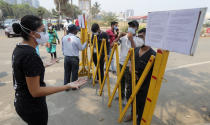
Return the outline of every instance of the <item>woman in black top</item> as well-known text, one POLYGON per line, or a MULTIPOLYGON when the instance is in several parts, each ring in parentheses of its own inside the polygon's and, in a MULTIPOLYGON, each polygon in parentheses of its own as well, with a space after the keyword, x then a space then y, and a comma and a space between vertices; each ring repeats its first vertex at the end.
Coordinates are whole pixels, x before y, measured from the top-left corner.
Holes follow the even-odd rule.
POLYGON ((15 101, 14 103, 16 111, 21 118, 29 125, 47 125, 48 119, 48 113, 46 101, 46 97, 45 96, 62 91, 72 88, 78 88, 87 81, 85 80, 80 80, 73 83, 70 83, 66 85, 58 87, 47 87, 44 81, 44 77, 45 69, 42 61, 40 57, 36 53, 35 47, 39 44, 46 42, 47 38, 44 34, 44 26, 41 19, 35 16, 27 15, 22 18, 20 23, 13 24, 13 29, 16 34, 21 34, 23 41, 17 45, 13 52, 12 59, 13 77, 13 81, 15 92, 15 101))

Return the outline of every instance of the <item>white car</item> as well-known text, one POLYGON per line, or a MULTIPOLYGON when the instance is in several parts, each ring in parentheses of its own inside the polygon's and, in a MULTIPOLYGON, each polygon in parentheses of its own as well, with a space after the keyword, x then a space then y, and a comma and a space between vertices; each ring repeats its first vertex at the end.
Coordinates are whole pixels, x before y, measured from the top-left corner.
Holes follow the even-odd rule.
MULTIPOLYGON (((13 23, 9 25, 5 28, 5 35, 9 37, 8 38, 15 36, 20 36, 20 34, 18 34, 14 33, 12 26, 13 23)), ((17 23, 17 22, 16 21, 16 23, 17 23)))
POLYGON ((18 20, 16 19, 6 19, 3 24, 4 28, 6 28, 12 24, 16 22, 18 22, 18 20))

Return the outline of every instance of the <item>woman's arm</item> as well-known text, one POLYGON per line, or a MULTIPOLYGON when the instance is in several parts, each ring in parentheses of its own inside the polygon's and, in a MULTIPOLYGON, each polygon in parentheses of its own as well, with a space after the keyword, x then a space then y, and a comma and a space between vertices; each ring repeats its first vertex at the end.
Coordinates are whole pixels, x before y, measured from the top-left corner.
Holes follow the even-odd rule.
POLYGON ((60 42, 56 29, 55 31, 56 39, 58 40, 58 44, 60 44, 60 42))
POLYGON ((30 94, 34 97, 40 97, 49 95, 59 92, 69 89, 74 88, 78 88, 85 83, 86 83, 86 80, 75 81, 79 83, 75 83, 74 85, 74 83, 61 86, 57 87, 41 87, 40 84, 40 76, 35 76, 37 77, 26 77, 26 80, 27 84, 30 94))

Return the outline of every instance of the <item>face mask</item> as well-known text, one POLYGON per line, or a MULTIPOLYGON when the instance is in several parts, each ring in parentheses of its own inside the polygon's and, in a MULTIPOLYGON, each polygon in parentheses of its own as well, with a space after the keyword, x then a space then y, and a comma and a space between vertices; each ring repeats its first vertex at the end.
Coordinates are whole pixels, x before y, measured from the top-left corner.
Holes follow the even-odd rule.
POLYGON ((36 41, 39 45, 45 43, 49 40, 49 37, 47 33, 43 32, 37 32, 40 36, 40 38, 36 38, 36 41))
POLYGON ((136 47, 141 47, 145 45, 145 43, 143 39, 141 38, 139 38, 138 43, 136 47))
POLYGON ((116 26, 114 26, 114 30, 118 30, 118 27, 116 26))
POLYGON ((97 35, 100 33, 97 32, 92 34, 97 35))
POLYGON ((53 29, 51 25, 49 28, 49 30, 52 30, 53 29))
MULTIPOLYGON (((35 38, 35 39, 38 44, 39 45, 45 43, 49 40, 49 37, 47 33, 45 32, 35 32, 38 33, 40 36, 40 38, 35 38)), ((25 27, 20 23, 18 24, 22 27, 21 28, 26 34, 31 35, 29 33, 25 31, 25 29, 30 31, 33 32, 31 30, 25 27)))
POLYGON ((129 27, 128 29, 128 33, 129 32, 133 34, 137 33, 136 32, 134 28, 129 27))

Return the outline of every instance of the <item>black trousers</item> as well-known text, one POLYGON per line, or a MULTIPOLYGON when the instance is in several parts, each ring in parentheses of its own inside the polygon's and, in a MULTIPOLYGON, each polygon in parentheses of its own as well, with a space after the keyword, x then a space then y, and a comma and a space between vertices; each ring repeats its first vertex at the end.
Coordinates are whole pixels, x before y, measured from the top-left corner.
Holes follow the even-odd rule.
MULTIPOLYGON (((101 83, 102 83, 104 76, 104 63, 105 61, 104 60, 105 56, 103 55, 101 55, 99 69, 100 67, 101 79, 101 83)), ((97 65, 97 54, 95 53, 93 53, 93 60, 96 67, 97 65)), ((97 80, 99 80, 99 77, 97 72, 97 80)))
POLYGON ((28 101, 24 99, 16 99, 16 102, 14 103, 15 107, 15 109, 17 113, 21 118, 24 121, 29 125, 47 125, 48 121, 48 111, 46 101, 28 101))
MULTIPOLYGON (((121 81, 121 93, 122 99, 124 99, 126 95, 126 97, 127 101, 130 97, 132 93, 132 86, 131 77, 131 73, 129 71, 129 67, 127 66, 125 70, 124 74, 121 81), (126 91, 125 93, 125 89, 126 87, 126 91)), ((120 70, 122 70, 123 65, 120 64, 120 70)))
POLYGON ((52 53, 50 53, 51 55, 52 60, 54 57, 54 59, 58 57, 57 56, 56 52, 52 53))
POLYGON ((64 61, 64 85, 68 84, 69 82, 70 84, 70 79, 72 74, 72 79, 71 81, 73 82, 77 80, 78 80, 78 76, 79 64, 79 57, 71 56, 65 56, 64 61))

